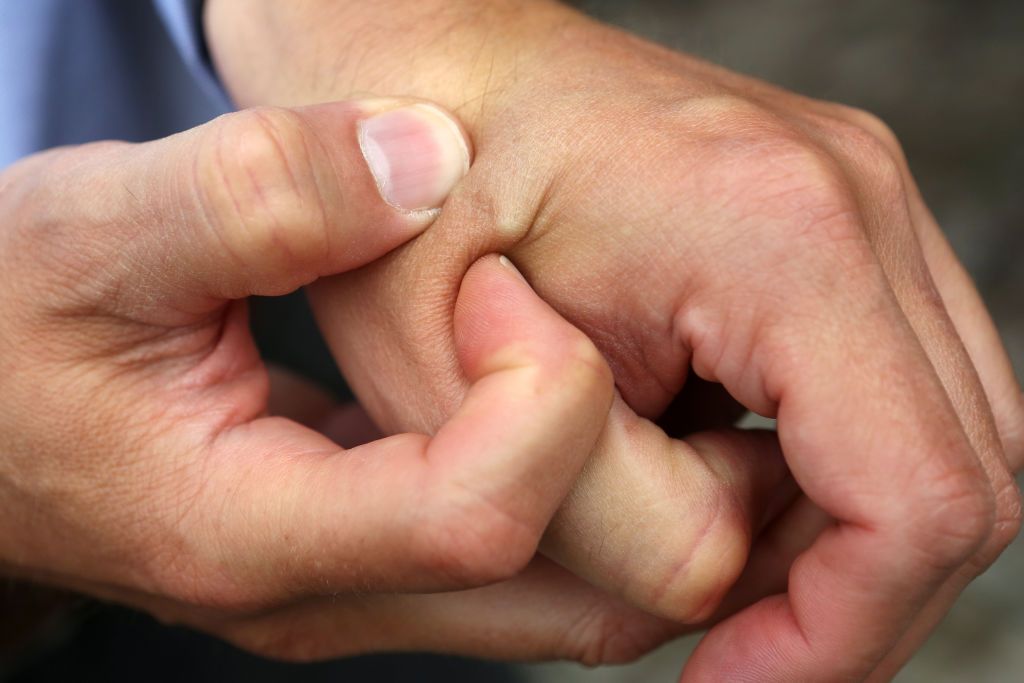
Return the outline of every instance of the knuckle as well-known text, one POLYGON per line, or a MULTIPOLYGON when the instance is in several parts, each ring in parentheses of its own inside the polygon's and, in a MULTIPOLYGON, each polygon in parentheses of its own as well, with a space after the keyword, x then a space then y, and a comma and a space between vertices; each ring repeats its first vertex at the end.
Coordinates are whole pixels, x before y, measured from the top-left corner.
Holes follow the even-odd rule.
POLYGON ((843 120, 836 120, 831 125, 840 149, 861 173, 864 186, 870 189, 875 200, 889 202, 904 201, 905 194, 901 156, 894 135, 891 143, 872 130, 861 125, 843 120))
POLYGON ((944 568, 960 566, 979 550, 989 538, 995 526, 997 510, 995 498, 988 483, 972 471, 947 474, 930 485, 927 500, 918 502, 911 520, 911 529, 921 550, 937 565, 944 568))
POLYGON ((737 141, 728 141, 729 151, 716 150, 714 168, 716 182, 708 186, 709 200, 717 202, 725 211, 738 214, 730 217, 745 223, 754 223, 767 228, 775 235, 782 229, 786 239, 812 237, 817 240, 824 236, 834 240, 846 240, 855 228, 859 235, 857 204, 851 183, 835 158, 812 142, 786 130, 768 130, 742 136, 741 146, 736 150, 737 141))
POLYGON ((804 224, 819 224, 836 214, 845 214, 851 212, 854 204, 850 184, 831 156, 820 150, 802 143, 781 147, 777 152, 784 166, 776 176, 766 173, 764 180, 775 193, 773 197, 776 206, 785 209, 792 207, 798 212, 806 212, 808 220, 804 224))
POLYGON ((314 138, 300 114, 284 108, 257 108, 222 116, 203 135, 195 171, 196 183, 209 228, 216 232, 218 240, 245 263, 255 256, 262 262, 275 257, 282 262, 308 261, 328 248, 328 229, 322 193, 318 190, 314 138))
POLYGON ((0 256, 4 262, 1 274, 8 276, 5 283, 29 302, 33 314, 76 311, 91 312, 116 305, 124 276, 120 269, 111 267, 112 258, 124 250, 125 234, 120 205, 94 199, 110 197, 109 165, 120 161, 119 156, 131 143, 103 141, 70 147, 56 148, 24 158, 6 169, 0 176, 0 204, 4 219, 0 229, 0 256))
POLYGON ((457 495, 442 494, 446 499, 438 504, 422 531, 421 540, 424 544, 420 554, 430 574, 443 576, 461 587, 483 586, 512 578, 523 570, 536 553, 542 531, 476 494, 466 494, 466 490, 460 490, 457 495))
MULTIPOLYGON (((3 206, 3 214, 5 218, 0 229, 0 253, 7 255, 16 255, 20 253, 37 253, 31 248, 39 241, 39 230, 29 229, 29 221, 24 219, 22 207, 31 203, 30 198, 34 188, 24 160, 0 171, 0 206, 3 206)), ((5 271, 12 266, 11 259, 5 258, 5 271)))
POLYGON ((872 138, 875 144, 881 145, 892 159, 898 160, 904 158, 902 146, 893 130, 878 116, 868 111, 859 108, 842 105, 836 105, 836 117, 851 124, 872 138))
POLYGON ((1004 488, 996 495, 996 505, 995 522, 990 543, 994 549, 994 555, 992 561, 1016 539, 1020 531, 1024 514, 1022 510, 1020 489, 1011 478, 1004 488))
POLYGON ((626 664, 637 660, 659 644, 665 638, 653 633, 647 633, 635 628, 630 618, 614 608, 599 602, 586 610, 566 631, 562 639, 559 655, 589 667, 603 665, 626 664))
POLYGON ((742 572, 747 559, 750 541, 749 534, 739 520, 736 500, 725 485, 715 485, 710 488, 712 505, 704 511, 692 534, 688 535, 684 545, 670 549, 670 553, 643 600, 644 605, 667 617, 684 624, 698 623, 711 617, 742 572))
MULTIPOLYGON (((844 167, 835 156, 807 139, 785 132, 774 132, 747 146, 726 168, 729 186, 725 189, 711 187, 720 198, 709 197, 709 201, 722 202, 725 222, 748 229, 746 236, 752 246, 746 253, 787 287, 812 295, 811 299, 794 296, 788 298, 788 305, 819 298, 822 292, 832 296, 839 284, 871 276, 876 259, 853 184, 844 167), (799 277, 790 277, 788 273, 800 273, 799 277)), ((755 265, 748 261, 742 265, 749 268, 755 265)))
POLYGON ((736 134, 744 138, 752 137, 758 139, 763 139, 784 134, 785 127, 781 119, 763 106, 745 97, 727 93, 708 95, 688 101, 687 106, 693 119, 705 126, 707 121, 713 120, 717 129, 728 139, 735 139, 736 134))
POLYGON ((614 377, 608 364, 601 353, 590 339, 580 334, 574 341, 568 352, 567 361, 563 367, 560 385, 571 390, 578 401, 593 402, 596 395, 610 403, 614 388, 614 377))
POLYGON ((987 570, 1016 538, 1021 528, 1021 505, 1019 488, 1010 480, 995 497, 995 516, 990 534, 978 552, 970 558, 964 569, 973 578, 987 570))
POLYGON ((19 160, 4 168, 0 169, 0 200, 6 203, 14 202, 24 194, 26 187, 31 185, 30 180, 38 171, 41 163, 41 155, 33 155, 19 160))
POLYGON ((81 153, 73 149, 40 153, 21 159, 0 172, 0 202, 3 206, 4 220, 0 228, 0 247, 11 254, 24 253, 33 255, 38 247, 59 248, 70 241, 70 229, 74 227, 63 221, 52 220, 48 208, 55 198, 49 195, 48 188, 53 187, 61 172, 60 167, 68 164, 69 157, 75 157, 81 153))

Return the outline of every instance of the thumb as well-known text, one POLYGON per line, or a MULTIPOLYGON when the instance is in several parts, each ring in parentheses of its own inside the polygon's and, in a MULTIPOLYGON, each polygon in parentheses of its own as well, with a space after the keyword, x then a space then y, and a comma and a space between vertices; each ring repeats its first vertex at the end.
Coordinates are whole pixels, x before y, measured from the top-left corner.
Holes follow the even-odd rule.
POLYGON ((308 595, 354 592, 416 592, 461 589, 501 581, 518 574, 533 557, 543 531, 577 475, 606 421, 613 390, 610 372, 590 340, 546 305, 508 264, 491 255, 476 262, 462 282, 454 319, 460 361, 469 387, 461 407, 432 437, 406 433, 345 450, 315 431, 278 417, 264 417, 226 429, 191 452, 202 452, 202 491, 190 501, 186 519, 175 518, 176 532, 187 540, 182 563, 159 563, 150 570, 156 594, 169 594, 192 603, 244 611, 261 610, 308 595))
POLYGON ((137 292, 150 305, 161 298, 176 311, 206 312, 227 299, 287 293, 320 277, 364 265, 418 234, 431 223, 449 192, 469 168, 470 150, 459 123, 432 104, 386 99, 371 99, 293 108, 260 108, 228 114, 195 129, 151 143, 100 147, 86 163, 73 165, 79 172, 72 186, 78 188, 70 202, 63 198, 63 210, 80 225, 82 215, 90 217, 89 248, 91 254, 101 251, 121 279, 119 291, 137 292))

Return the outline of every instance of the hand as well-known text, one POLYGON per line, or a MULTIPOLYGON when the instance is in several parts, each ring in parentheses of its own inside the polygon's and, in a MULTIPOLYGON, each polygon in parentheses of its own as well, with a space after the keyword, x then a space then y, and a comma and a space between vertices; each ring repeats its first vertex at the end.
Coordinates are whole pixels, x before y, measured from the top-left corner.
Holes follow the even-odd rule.
POLYGON ((136 605, 164 619, 192 624, 259 652, 297 657, 411 647, 521 657, 588 647, 588 615, 600 612, 628 617, 626 611, 554 568, 537 567, 527 577, 491 590, 438 593, 492 583, 533 555, 541 533, 576 476, 605 421, 612 394, 609 371, 590 342, 546 307, 514 271, 490 256, 473 267, 462 282, 455 317, 459 363, 470 384, 463 404, 433 438, 408 433, 348 450, 296 421, 268 414, 268 393, 297 418, 311 414, 292 383, 272 386, 248 331, 244 296, 283 294, 317 278, 361 266, 422 231, 468 162, 459 127, 437 108, 384 99, 294 109, 264 109, 234 114, 168 139, 141 145, 104 143, 51 151, 23 161, 0 175, 0 548, 2 573, 136 605), (383 196, 412 210, 399 210, 381 198, 362 152, 376 164, 383 196), (554 639, 580 623, 577 642, 554 639))
MULTIPOLYGON (((240 102, 311 102, 366 88, 434 97, 459 110, 477 145, 477 163, 430 232, 372 267, 316 287, 315 302, 346 375, 384 429, 430 428, 457 406, 461 392, 452 344, 427 344, 450 326, 451 302, 462 273, 482 252, 508 252, 542 296, 593 339, 608 359, 625 402, 642 417, 657 417, 681 392, 690 367, 751 410, 778 417, 782 451, 801 489, 830 519, 815 519, 815 506, 800 502, 778 521, 751 561, 765 571, 746 576, 737 593, 748 602, 773 593, 713 629, 686 670, 688 675, 775 680, 884 676, 900 665, 968 581, 991 562, 1015 535, 1019 522, 1018 493, 1009 472, 1022 464, 1021 396, 990 320, 922 202, 891 132, 866 113, 802 98, 600 26, 553 3, 378 3, 280 4, 221 28, 240 16, 230 0, 209 3, 208 25, 217 64, 240 102), (789 542, 777 564, 762 559, 780 550, 771 539, 789 542), (412 387, 420 400, 396 402, 393 397, 412 387), (370 349, 366 340, 384 337, 393 343, 370 349), (377 304, 352 306, 359 296, 377 304)), ((722 496, 729 475, 693 485, 654 429, 619 405, 612 419, 630 423, 630 439, 599 448, 547 534, 545 551, 573 570, 651 610, 685 619, 697 613, 679 574, 707 572, 711 564, 691 562, 696 538, 708 548, 730 548, 718 579, 730 581, 740 569, 746 532, 758 525, 757 507, 722 496)))

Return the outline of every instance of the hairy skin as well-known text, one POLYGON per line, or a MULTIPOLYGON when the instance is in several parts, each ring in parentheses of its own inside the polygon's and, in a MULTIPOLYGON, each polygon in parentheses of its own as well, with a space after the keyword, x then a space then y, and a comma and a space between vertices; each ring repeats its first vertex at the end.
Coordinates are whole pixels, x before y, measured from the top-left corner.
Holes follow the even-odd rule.
MULTIPOLYGON (((987 313, 923 203, 892 133, 868 113, 807 99, 634 38, 551 2, 323 2, 240 4, 235 0, 208 3, 207 24, 215 60, 240 104, 313 102, 367 89, 435 98, 461 114, 478 150, 475 167, 450 198, 441 220, 418 240, 366 269, 317 285, 310 291, 327 336, 361 401, 384 429, 432 429, 459 404, 464 386, 452 351, 451 310, 461 273, 480 255, 497 249, 510 255, 544 299, 592 338, 608 360, 624 401, 612 413, 627 426, 620 439, 601 442, 549 530, 542 549, 574 572, 648 610, 683 620, 704 617, 726 591, 699 581, 664 594, 682 568, 731 578, 739 572, 758 513, 728 495, 730 476, 692 479, 697 467, 676 469, 678 447, 644 419, 658 416, 680 395, 689 373, 723 386, 736 402, 779 419, 781 450, 805 496, 768 529, 719 617, 753 603, 711 630, 684 675, 764 680, 888 677, 906 660, 970 579, 992 562, 1016 534, 1021 513, 1011 472, 1024 464, 1021 392, 987 313), (704 542, 709 551, 734 548, 725 571, 691 559, 704 542), (693 516, 703 520, 696 535, 677 545, 674 529, 693 516), (687 597, 695 584, 709 594, 687 597)), ((764 442, 697 459, 706 463, 756 461, 764 442)))

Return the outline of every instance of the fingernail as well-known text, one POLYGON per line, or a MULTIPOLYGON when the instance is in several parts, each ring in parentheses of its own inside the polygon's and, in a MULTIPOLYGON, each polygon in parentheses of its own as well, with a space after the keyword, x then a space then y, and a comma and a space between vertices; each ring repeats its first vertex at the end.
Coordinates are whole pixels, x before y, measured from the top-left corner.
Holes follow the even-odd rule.
POLYGON ((529 284, 525 278, 515 265, 504 255, 499 255, 499 263, 503 266, 511 270, 521 280, 525 283, 529 284))
POLYGON ((402 210, 413 211, 440 207, 454 186, 468 171, 470 162, 468 146, 460 128, 450 117, 437 107, 422 103, 387 111, 362 120, 358 125, 359 144, 382 197, 386 202, 402 210))

